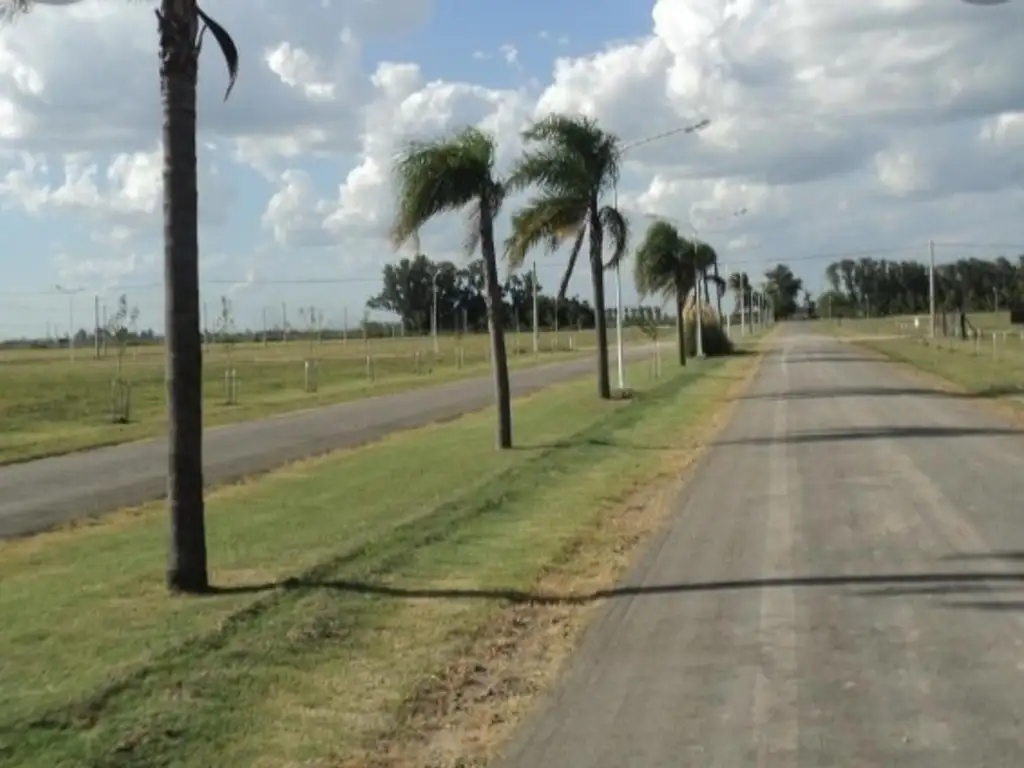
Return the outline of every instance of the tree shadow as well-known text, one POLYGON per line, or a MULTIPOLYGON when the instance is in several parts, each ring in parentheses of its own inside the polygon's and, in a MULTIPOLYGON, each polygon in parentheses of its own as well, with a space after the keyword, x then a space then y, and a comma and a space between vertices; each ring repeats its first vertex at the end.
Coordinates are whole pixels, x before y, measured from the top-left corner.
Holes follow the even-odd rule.
POLYGON ((849 442, 878 439, 929 439, 983 436, 1023 436, 1024 431, 1010 428, 961 428, 934 426, 892 426, 890 427, 868 427, 793 433, 779 436, 769 436, 717 441, 711 444, 717 446, 766 446, 776 444, 806 444, 840 442, 849 442))
POLYGON ((1024 394, 1024 388, 1017 385, 996 385, 972 392, 958 392, 916 387, 843 387, 797 390, 778 392, 755 393, 739 396, 736 400, 752 400, 791 401, 813 399, 829 399, 847 397, 922 397, 941 399, 989 399, 1018 394, 1024 394))
POLYGON ((581 438, 579 439, 569 439, 544 443, 537 443, 514 446, 513 450, 531 451, 544 450, 562 450, 578 448, 588 448, 595 447, 628 450, 661 452, 677 450, 684 450, 683 446, 677 447, 656 444, 648 445, 643 445, 622 441, 597 438, 581 438))
POLYGON ((786 359, 787 365, 813 364, 824 363, 875 363, 880 361, 878 357, 855 354, 832 354, 834 353, 816 355, 814 354, 791 354, 786 359))
POLYGON ((914 396, 948 398, 964 397, 957 393, 924 388, 890 387, 838 387, 836 388, 826 388, 757 393, 743 395, 736 398, 738 400, 784 400, 829 399, 845 397, 893 397, 914 396))
MULTIPOLYGON (((247 594, 277 590, 296 591, 330 590, 350 594, 399 599, 480 600, 517 604, 556 605, 579 605, 612 599, 787 588, 837 588, 861 586, 877 586, 892 589, 909 586, 947 590, 938 594, 950 594, 957 588, 972 588, 980 592, 988 585, 1024 585, 1024 573, 960 572, 935 572, 931 573, 902 573, 794 576, 633 586, 625 586, 579 594, 563 594, 505 588, 436 588, 393 585, 354 580, 321 580, 297 578, 259 584, 211 588, 210 593, 216 595, 247 594)), ((889 591, 885 596, 895 596, 899 593, 889 591)))
POLYGON ((944 556, 942 561, 963 561, 996 560, 1024 561, 1024 551, 1010 550, 998 550, 989 552, 958 553, 944 556))

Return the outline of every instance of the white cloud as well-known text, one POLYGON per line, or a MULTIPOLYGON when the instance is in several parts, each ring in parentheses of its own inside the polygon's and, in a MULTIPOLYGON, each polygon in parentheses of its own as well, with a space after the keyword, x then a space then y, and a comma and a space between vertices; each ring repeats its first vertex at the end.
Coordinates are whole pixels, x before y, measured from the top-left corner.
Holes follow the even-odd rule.
MULTIPOLYGON (((518 132, 529 118, 554 110, 593 115, 628 142, 708 117, 712 124, 699 135, 680 135, 630 151, 620 191, 623 206, 703 222, 701 230, 721 230, 720 241, 752 261, 926 241, 930 237, 1005 239, 1012 237, 1024 166, 1024 51, 1017 39, 1024 24, 1022 3, 976 9, 956 0, 867 0, 854 4, 794 0, 659 0, 652 2, 650 34, 554 60, 546 82, 503 88, 478 84, 470 65, 463 79, 429 79, 430 62, 366 60, 370 37, 404 33, 423 23, 433 8, 429 0, 340 0, 285 10, 276 0, 255 0, 244 7, 224 4, 224 21, 248 53, 232 100, 221 104, 225 76, 212 44, 204 52, 200 91, 201 179, 204 227, 222 225, 246 196, 245 217, 232 224, 265 239, 267 249, 331 250, 348 270, 366 270, 392 255, 383 237, 391 211, 390 164, 401 141, 472 123, 496 132, 504 169, 519 151, 518 132), (712 226, 709 211, 726 213, 743 207, 747 213, 712 226), (251 168, 267 180, 254 209, 251 168)), ((159 118, 153 20, 148 10, 117 0, 89 0, 69 8, 42 8, 0 33, 0 196, 5 206, 40 216, 83 215, 100 232, 121 232, 119 260, 134 252, 133 233, 153 228, 159 212, 159 118)), ((450 216, 429 234, 436 252, 455 253, 462 238, 462 222, 450 216)), ((496 57, 518 66, 517 47, 473 53, 473 60, 496 57)), ((249 275, 249 265, 239 261, 235 276, 249 275)), ((540 39, 566 41, 543 30, 540 39)))

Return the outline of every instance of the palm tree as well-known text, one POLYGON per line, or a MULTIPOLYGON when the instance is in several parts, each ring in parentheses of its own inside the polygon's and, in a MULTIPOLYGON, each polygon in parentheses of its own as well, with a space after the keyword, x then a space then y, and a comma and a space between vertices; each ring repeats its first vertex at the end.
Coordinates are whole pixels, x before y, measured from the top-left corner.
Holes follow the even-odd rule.
POLYGON ((498 415, 496 445, 499 450, 512 447, 510 390, 504 331, 503 295, 499 281, 493 223, 506 196, 506 185, 494 176, 496 145, 491 136, 475 128, 467 128, 453 136, 427 142, 412 142, 399 154, 394 167, 397 190, 396 212, 391 231, 391 242, 396 248, 410 240, 418 244, 418 232, 430 220, 440 214, 470 208, 469 235, 466 244, 467 254, 473 254, 479 244, 482 252, 486 306, 491 347, 492 368, 498 415))
POLYGON ((745 324, 747 320, 747 309, 749 306, 749 299, 751 291, 749 276, 744 272, 731 274, 728 279, 728 286, 735 294, 741 310, 741 321, 745 324))
POLYGON ((657 220, 649 226, 635 256, 634 269, 634 280, 641 298, 656 292, 675 302, 678 343, 679 365, 686 366, 686 349, 684 308, 686 297, 691 290, 698 290, 696 282, 695 256, 700 253, 700 248, 695 249, 694 244, 682 236, 674 225, 664 220, 657 220))
POLYGON ((695 261, 703 291, 705 305, 710 306, 710 284, 714 283, 719 287, 722 281, 718 275, 718 255, 714 248, 706 243, 697 241, 695 247, 695 261))
POLYGON ((163 151, 166 368, 169 428, 168 506, 170 515, 171 541, 165 580, 170 591, 193 593, 207 591, 209 584, 206 549, 202 449, 202 341, 200 327, 197 160, 196 155, 196 94, 198 78, 198 61, 204 32, 208 29, 220 48, 229 70, 228 96, 238 74, 238 50, 228 33, 199 8, 194 0, 162 0, 158 15, 160 71, 163 120, 163 151))
POLYGON ((618 138, 602 130, 591 118, 552 115, 537 122, 523 133, 524 140, 531 145, 507 182, 510 190, 519 190, 534 186, 540 190, 512 219, 513 232, 506 242, 506 257, 513 268, 521 266, 530 250, 542 244, 552 251, 565 242, 572 241, 569 259, 557 296, 558 302, 564 297, 585 237, 588 242, 597 342, 597 379, 599 397, 611 399, 608 345, 604 290, 604 269, 616 266, 628 249, 629 233, 628 222, 614 206, 600 206, 603 195, 614 187, 620 173, 621 149, 618 138), (613 253, 608 261, 604 261, 604 239, 606 231, 611 241, 613 253))
MULTIPOLYGON (((198 205, 196 143, 196 95, 199 55, 204 33, 209 30, 223 54, 230 75, 225 100, 238 76, 239 50, 226 30, 199 8, 196 0, 161 0, 157 12, 163 123, 163 216, 165 279, 166 368, 169 439, 168 496, 171 538, 166 569, 166 585, 173 592, 200 593, 209 589, 205 528, 202 456, 202 347, 200 329, 198 262, 198 205)), ((27 11, 34 5, 70 5, 81 0, 10 0, 0 11, 0 16, 13 16, 27 11)))

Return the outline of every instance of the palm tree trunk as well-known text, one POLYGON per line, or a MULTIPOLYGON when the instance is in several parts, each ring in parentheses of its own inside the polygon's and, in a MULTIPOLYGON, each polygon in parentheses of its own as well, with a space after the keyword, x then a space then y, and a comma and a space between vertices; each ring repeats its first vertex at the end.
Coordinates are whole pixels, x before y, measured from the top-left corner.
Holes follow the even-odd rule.
POLYGON ((480 221, 484 276, 486 289, 485 293, 495 395, 498 418, 496 437, 496 446, 498 450, 508 449, 512 447, 511 397, 504 326, 505 322, 502 291, 498 276, 498 269, 493 230, 493 220, 490 208, 482 201, 480 208, 480 221))
POLYGON ((687 361, 686 356, 685 314, 684 307, 685 293, 681 290, 677 290, 676 299, 676 313, 677 335, 679 366, 686 366, 687 361))
POLYGON ((209 589, 204 513, 202 443, 202 345, 200 327, 198 261, 198 209, 196 139, 196 95, 198 56, 196 45, 195 0, 162 0, 160 30, 161 84, 163 107, 163 146, 166 375, 169 447, 168 494, 171 539, 166 572, 166 585, 172 591, 198 593, 209 589))
POLYGON ((720 287, 720 277, 718 263, 716 262, 713 266, 716 289, 717 305, 717 312, 720 319, 723 318, 722 307, 723 290, 720 287))
POLYGON ((605 310, 604 281, 604 267, 602 258, 603 234, 596 205, 591 205, 589 245, 594 304, 597 353, 597 376, 598 394, 601 399, 610 400, 611 396, 609 369, 609 359, 607 325, 605 310))

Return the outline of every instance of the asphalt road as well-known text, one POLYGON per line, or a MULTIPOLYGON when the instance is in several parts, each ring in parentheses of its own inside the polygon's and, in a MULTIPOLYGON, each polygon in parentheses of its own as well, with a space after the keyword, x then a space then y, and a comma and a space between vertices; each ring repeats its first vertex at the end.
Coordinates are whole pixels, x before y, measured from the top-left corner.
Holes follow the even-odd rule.
POLYGON ((501 764, 509 768, 742 768, 758 767, 997 768, 1024 767, 1024 436, 963 397, 940 393, 851 347, 799 328, 785 331, 730 425, 711 448, 664 534, 595 621, 556 694, 526 723, 501 764))
MULTIPOLYGON (((391 432, 422 426, 486 408, 494 402, 490 377, 481 377, 399 394, 365 399, 208 430, 204 436, 205 484, 221 484, 307 457, 376 440, 391 432)), ((13 465, 0 467, 0 539, 27 535, 64 522, 160 498, 166 495, 167 446, 164 439, 120 445, 13 465)), ((590 374, 595 368, 591 354, 581 359, 515 371, 511 376, 513 396, 522 396, 562 381, 590 374)), ((650 353, 645 345, 625 348, 627 361, 641 358, 650 353)))

